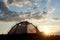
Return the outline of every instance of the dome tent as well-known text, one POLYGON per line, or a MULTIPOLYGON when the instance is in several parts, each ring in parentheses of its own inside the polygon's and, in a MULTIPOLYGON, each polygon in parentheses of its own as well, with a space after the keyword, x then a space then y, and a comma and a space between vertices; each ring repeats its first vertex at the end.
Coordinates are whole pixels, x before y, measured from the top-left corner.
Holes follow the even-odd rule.
POLYGON ((22 40, 41 40, 45 37, 43 37, 41 32, 37 29, 37 27, 33 25, 34 24, 27 22, 29 21, 24 21, 19 23, 18 23, 12 27, 10 31, 8 33, 9 37, 10 35, 12 39, 15 40, 13 39, 22 40), (11 36, 12 33, 14 35, 11 36), (14 34, 19 34, 17 35, 14 34))
POLYGON ((8 33, 9 34, 18 34, 29 33, 38 33, 39 31, 36 26, 32 25, 34 24, 27 22, 29 21, 24 21, 19 23, 18 22, 15 26, 14 25, 8 33))

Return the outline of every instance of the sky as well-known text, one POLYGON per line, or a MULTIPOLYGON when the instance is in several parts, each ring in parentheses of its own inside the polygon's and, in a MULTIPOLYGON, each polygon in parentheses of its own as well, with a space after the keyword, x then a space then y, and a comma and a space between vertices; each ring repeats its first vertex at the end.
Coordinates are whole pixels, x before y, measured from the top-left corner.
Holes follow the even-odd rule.
POLYGON ((59 3, 60 5, 60 0, 0 0, 0 34, 7 34, 8 32, 12 27, 13 26, 17 23, 23 21, 28 21, 32 23, 37 26, 39 27, 37 28, 41 31, 44 31, 46 27, 49 31, 49 33, 60 35, 60 7, 59 3))

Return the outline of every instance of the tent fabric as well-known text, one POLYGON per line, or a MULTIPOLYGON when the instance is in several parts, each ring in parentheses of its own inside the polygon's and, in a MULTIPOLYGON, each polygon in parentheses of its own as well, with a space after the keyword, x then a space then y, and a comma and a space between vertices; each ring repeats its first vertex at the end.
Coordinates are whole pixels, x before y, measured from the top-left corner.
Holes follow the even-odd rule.
POLYGON ((33 25, 33 24, 26 21, 22 21, 24 22, 21 22, 12 27, 10 31, 9 30, 8 34, 17 34, 28 33, 37 33, 38 30, 36 26, 33 25))

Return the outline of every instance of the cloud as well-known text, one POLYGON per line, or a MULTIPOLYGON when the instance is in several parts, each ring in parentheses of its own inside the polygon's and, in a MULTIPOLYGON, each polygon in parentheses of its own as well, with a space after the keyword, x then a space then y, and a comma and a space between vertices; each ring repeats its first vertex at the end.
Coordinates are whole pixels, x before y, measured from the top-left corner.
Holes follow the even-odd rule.
POLYGON ((48 0, 48 2, 49 4, 51 0, 48 0))
POLYGON ((21 12, 18 14, 17 12, 13 12, 9 10, 5 3, 2 1, 2 4, 0 1, 1 5, 0 4, 1 8, 0 6, 1 13, 0 20, 5 21, 21 21, 27 19, 31 19, 31 18, 35 19, 39 19, 46 18, 47 14, 47 12, 34 12, 36 13, 28 12, 21 12))
POLYGON ((7 1, 8 0, 1 0, 5 3, 6 7, 10 8, 9 7, 7 1))
POLYGON ((20 4, 12 3, 11 6, 14 5, 18 7, 23 7, 24 6, 23 2, 18 3, 20 4))
POLYGON ((0 10, 1 12, 5 12, 5 14, 7 14, 6 11, 7 13, 8 9, 5 3, 3 2, 5 1, 0 1, 0 10))
POLYGON ((32 23, 36 26, 37 24, 38 28, 41 24, 42 26, 45 25, 53 25, 51 24, 56 25, 58 25, 56 23, 60 22, 60 21, 56 20, 54 20, 51 18, 41 19, 37 20, 39 19, 30 18, 32 19, 25 19, 25 21, 28 21, 32 23))
POLYGON ((0 20, 3 21, 9 21, 20 20, 18 14, 15 12, 10 11, 4 2, 5 1, 0 1, 0 20))
POLYGON ((19 16, 20 18, 27 19, 32 19, 30 18, 37 19, 43 19, 47 17, 47 12, 44 12, 40 13, 42 12, 37 12, 33 13, 25 12, 23 13, 22 11, 19 16))
POLYGON ((60 20, 60 18, 51 18, 54 20, 60 20))
POLYGON ((27 19, 33 19, 31 18, 36 19, 42 19, 46 18, 47 14, 48 13, 42 13, 38 12, 33 14, 30 13, 29 15, 29 12, 24 13, 22 12, 19 14, 18 14, 14 12, 12 14, 8 14, 4 15, 6 14, 1 14, 0 19, 2 21, 23 21, 27 19), (1 19, 1 17, 2 17, 2 18, 1 19))
POLYGON ((8 4, 12 4, 13 2, 13 0, 8 0, 6 1, 8 4))
POLYGON ((55 8, 50 8, 48 11, 48 13, 53 13, 55 10, 55 8))
POLYGON ((10 6, 14 5, 20 7, 22 7, 27 4, 29 5, 31 4, 34 5, 32 4, 37 5, 42 2, 42 3, 45 2, 49 3, 51 1, 49 0, 45 1, 47 0, 43 1, 45 0, 4 0, 4 1, 7 5, 8 6, 9 5, 10 6))
POLYGON ((7 0, 10 6, 15 5, 15 6, 22 7, 27 4, 31 4, 32 3, 28 0, 7 0))
MULTIPOLYGON (((42 2, 43 4, 44 0, 7 0, 7 2, 11 6, 14 5, 19 7, 23 7, 24 5, 30 5, 31 6, 31 5, 33 6, 34 5, 38 6, 38 4, 40 4, 42 2)), ((51 1, 47 0, 47 1, 45 0, 47 3, 51 1), (48 1, 48 2, 47 1, 48 1)))
MULTIPOLYGON (((49 13, 52 13, 55 10, 54 8, 50 8, 48 12, 44 12, 43 10, 42 12, 38 11, 36 13, 35 11, 32 11, 36 9, 38 10, 37 8, 39 8, 34 6, 34 7, 30 7, 26 9, 29 9, 29 11, 28 12, 24 12, 22 11, 23 12, 17 13, 17 12, 13 12, 9 10, 9 8, 7 7, 8 4, 6 2, 7 0, 5 2, 4 1, 0 1, 0 19, 1 21, 22 21, 27 19, 44 19, 47 18, 49 13), (30 9, 29 8, 30 8, 30 9)), ((11 4, 11 5, 16 5, 16 6, 19 6, 22 7, 23 6, 23 4, 25 5, 25 4, 30 4, 31 2, 30 0, 8 0, 9 4, 11 4), (23 3, 24 2, 24 3, 23 3)), ((24 11, 26 11, 24 10, 24 11)), ((34 2, 34 1, 33 2, 34 2)))
POLYGON ((31 2, 29 1, 24 1, 24 4, 31 4, 31 2))

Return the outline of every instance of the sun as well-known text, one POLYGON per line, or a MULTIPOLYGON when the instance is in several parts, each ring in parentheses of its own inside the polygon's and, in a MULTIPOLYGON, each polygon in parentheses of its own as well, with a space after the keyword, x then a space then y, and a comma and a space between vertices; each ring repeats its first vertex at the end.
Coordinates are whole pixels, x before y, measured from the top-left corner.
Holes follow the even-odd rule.
POLYGON ((46 26, 43 30, 43 31, 47 36, 49 34, 49 30, 46 26))
POLYGON ((44 33, 47 34, 49 33, 49 30, 48 29, 44 29, 44 33))

